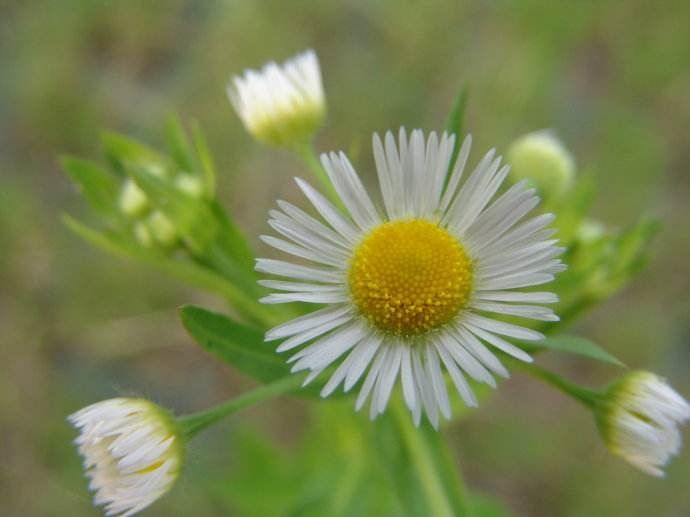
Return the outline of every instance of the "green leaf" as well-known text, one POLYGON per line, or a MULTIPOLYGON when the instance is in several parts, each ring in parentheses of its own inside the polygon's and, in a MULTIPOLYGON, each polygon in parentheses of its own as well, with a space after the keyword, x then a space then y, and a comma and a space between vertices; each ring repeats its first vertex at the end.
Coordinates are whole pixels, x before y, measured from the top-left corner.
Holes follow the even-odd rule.
POLYGON ((165 129, 167 142, 171 156, 179 169, 188 173, 194 173, 195 169, 194 161, 191 146, 186 134, 178 117, 174 115, 170 115, 167 119, 165 129))
POLYGON ((463 86, 457 95, 447 118, 445 125, 445 130, 450 134, 455 134, 456 138, 453 151, 450 162, 449 161, 451 170, 456 160, 462 141, 463 136, 462 132, 463 128, 463 122, 468 100, 468 90, 467 86, 463 86))
POLYGON ((179 280, 204 290, 212 292, 224 297, 242 316, 252 321, 265 321, 270 319, 271 315, 266 308, 258 304, 255 299, 248 298, 246 292, 229 282, 225 278, 210 270, 201 267, 191 262, 174 259, 169 255, 143 248, 125 236, 111 232, 102 232, 85 225, 68 215, 63 215, 63 221, 69 229, 95 246, 113 254, 135 259, 141 262, 148 264, 165 273, 179 280))
POLYGON ((205 349, 224 361, 234 366, 241 371, 265 383, 273 381, 290 375, 290 368, 284 359, 280 358, 275 351, 275 344, 264 341, 264 334, 262 330, 235 322, 225 316, 194 306, 186 306, 181 309, 181 317, 183 324, 192 337, 205 349))
POLYGON ((120 188, 119 182, 103 168, 94 162, 70 156, 65 156, 60 159, 61 166, 68 174, 73 182, 78 186, 89 203, 100 214, 105 217, 117 220, 121 219, 117 204, 120 188))
POLYGON ((583 337, 568 335, 560 335, 549 337, 537 342, 530 342, 531 347, 560 351, 580 355, 592 359, 622 367, 625 367, 625 364, 597 344, 583 337))
POLYGON ((128 163, 151 169, 154 168, 164 174, 169 173, 172 166, 172 164, 168 158, 154 149, 124 135, 113 132, 104 132, 101 137, 106 156, 116 171, 122 175, 126 175, 126 166, 128 163))
MULTIPOLYGON (((223 315, 194 306, 186 306, 181 309, 181 317, 183 324, 191 336, 207 351, 246 374, 264 383, 272 382, 288 376, 298 375, 290 372, 291 365, 275 351, 276 343, 264 341, 264 332, 257 328, 240 324, 223 315)), ((317 396, 323 384, 318 378, 308 386, 303 388, 299 387, 295 389, 296 393, 317 396)))
POLYGON ((205 185, 205 192, 210 199, 215 198, 217 172, 214 161, 209 150, 205 137, 198 123, 192 123, 192 133, 194 145, 200 163, 205 185))

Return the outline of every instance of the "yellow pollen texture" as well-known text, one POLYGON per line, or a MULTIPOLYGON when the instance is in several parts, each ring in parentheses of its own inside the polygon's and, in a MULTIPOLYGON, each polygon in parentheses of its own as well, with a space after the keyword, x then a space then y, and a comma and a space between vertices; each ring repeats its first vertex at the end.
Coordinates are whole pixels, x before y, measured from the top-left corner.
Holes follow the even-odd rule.
POLYGON ((403 336, 415 336, 436 328, 450 321, 467 302, 471 291, 473 270, 472 263, 463 246, 444 229, 429 221, 416 219, 410 219, 384 223, 371 231, 356 248, 350 266, 348 279, 351 293, 359 310, 375 326, 382 330, 403 336))

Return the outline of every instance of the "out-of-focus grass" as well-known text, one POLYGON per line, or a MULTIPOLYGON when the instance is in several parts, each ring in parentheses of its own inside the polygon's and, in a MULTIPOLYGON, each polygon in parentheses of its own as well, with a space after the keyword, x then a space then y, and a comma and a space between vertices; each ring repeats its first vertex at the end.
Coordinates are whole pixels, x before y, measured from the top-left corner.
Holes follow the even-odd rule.
MULTIPOLYGON (((600 192, 595 215, 622 227, 647 210, 662 216, 667 224, 656 242, 655 259, 639 281, 580 323, 580 329, 634 366, 646 366, 670 377, 682 393, 689 394, 690 338, 690 260, 687 155, 690 120, 690 4, 686 2, 476 2, 460 7, 456 1, 309 2, 305 1, 115 2, 83 1, 4 2, 0 9, 0 355, 0 498, 3 515, 93 515, 64 416, 86 403, 120 393, 141 393, 180 411, 200 409, 248 386, 249 382, 208 358, 183 334, 174 309, 201 296, 137 265, 101 254, 65 231, 58 219, 61 212, 85 213, 83 204, 57 166, 57 153, 96 154, 99 129, 106 127, 158 142, 164 117, 171 109, 202 122, 222 172, 222 199, 251 236, 264 228, 264 214, 276 197, 299 199, 290 178, 301 172, 298 164, 280 153, 259 148, 244 133, 224 94, 228 74, 314 46, 321 59, 329 103, 329 121, 318 140, 319 149, 346 148, 364 171, 371 170, 370 133, 400 126, 439 128, 460 84, 470 87, 470 104, 466 124, 481 149, 496 145, 501 152, 520 133, 553 126, 575 152, 580 167, 594 176, 600 192)), ((516 515, 687 515, 690 511, 690 452, 673 463, 664 482, 643 477, 604 452, 588 414, 536 382, 518 378, 503 384, 497 397, 448 430, 472 488, 500 497, 516 515)), ((262 515, 248 508, 234 489, 250 492, 251 477, 237 477, 249 451, 259 448, 256 458, 280 454, 290 467, 307 413, 301 403, 290 401, 245 412, 193 445, 186 473, 172 494, 148 512, 152 515, 262 515), (245 430, 260 429, 276 443, 258 445, 245 430)), ((583 381, 605 382, 611 370, 569 358, 547 358, 551 365, 583 381)), ((290 477, 277 462, 271 479, 287 481, 290 477)))

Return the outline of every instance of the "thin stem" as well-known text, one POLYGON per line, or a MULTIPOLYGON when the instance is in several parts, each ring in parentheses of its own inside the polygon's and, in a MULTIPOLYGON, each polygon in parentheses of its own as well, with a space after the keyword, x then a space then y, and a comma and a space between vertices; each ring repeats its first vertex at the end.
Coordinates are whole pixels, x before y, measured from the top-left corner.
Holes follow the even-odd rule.
POLYGON ((326 194, 335 205, 340 208, 343 208, 343 204, 327 174, 317 157, 316 153, 311 142, 307 142, 295 147, 296 152, 309 168, 324 190, 325 190, 326 194))
POLYGON ((206 428, 231 414, 260 402, 289 392, 301 385, 303 379, 298 375, 290 375, 237 396, 207 410, 179 417, 178 421, 187 439, 190 439, 206 428))
POLYGON ((595 408, 602 395, 600 392, 587 388, 569 381, 558 375, 532 363, 526 363, 519 361, 514 361, 514 364, 527 373, 553 386, 589 408, 595 408))
MULTIPOLYGON (((393 416, 420 480, 422 488, 427 495, 427 499, 432 515, 439 517, 452 517, 456 515, 441 478, 440 466, 436 465, 433 451, 430 444, 424 438, 423 431, 414 427, 409 414, 400 402, 391 403, 393 416)), ((455 488, 457 497, 464 504, 464 498, 465 490, 458 475, 455 488)))

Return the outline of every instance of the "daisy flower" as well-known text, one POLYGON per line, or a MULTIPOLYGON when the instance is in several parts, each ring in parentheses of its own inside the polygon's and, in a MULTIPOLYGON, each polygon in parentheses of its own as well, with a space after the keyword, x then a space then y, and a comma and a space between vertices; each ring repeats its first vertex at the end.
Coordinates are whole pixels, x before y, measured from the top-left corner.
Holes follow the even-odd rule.
POLYGON ((258 258, 257 271, 286 278, 262 280, 260 284, 277 291, 261 300, 266 303, 307 302, 326 306, 274 328, 266 334, 266 340, 284 340, 278 347, 279 353, 304 346, 290 358, 294 372, 308 370, 307 383, 337 363, 321 394, 326 397, 342 383, 346 392, 363 379, 355 405, 358 410, 369 400, 371 419, 384 411, 396 382, 399 378, 404 399, 417 425, 424 410, 430 422, 437 428, 440 414, 450 419, 451 410, 443 369, 468 406, 478 404, 466 377, 495 386, 494 375, 508 377, 508 373, 491 348, 528 362, 531 356, 504 338, 526 341, 543 339, 541 333, 498 319, 506 315, 542 321, 555 321, 559 319, 546 305, 557 301, 555 294, 525 289, 550 282, 565 267, 557 257, 562 251, 548 226, 555 219, 551 213, 523 219, 540 202, 534 190, 521 181, 496 197, 509 169, 491 149, 462 182, 472 140, 466 137, 451 168, 455 135, 431 133, 426 141, 420 129, 408 134, 401 128, 397 142, 389 131, 383 140, 374 134, 373 150, 383 203, 380 208, 372 201, 344 152, 321 155, 321 162, 348 213, 344 214, 301 178, 296 181, 324 222, 318 220, 290 203, 278 201, 279 210, 271 210, 269 225, 283 237, 261 236, 265 243, 311 264, 258 258))
POLYGON ((106 515, 132 515, 142 510, 167 493, 177 478, 183 461, 183 444, 173 418, 162 408, 146 400, 129 398, 114 398, 88 406, 70 416, 69 421, 81 432, 75 441, 83 458, 86 474, 90 479, 89 488, 95 492, 94 504, 103 506, 106 515))
POLYGON ((671 458, 680 451, 682 440, 678 427, 690 419, 690 404, 657 375, 643 371, 636 371, 626 375, 623 379, 612 386, 598 411, 598 422, 606 444, 613 454, 620 456, 637 468, 649 474, 659 477, 664 475, 663 468, 671 458))
POLYGON ((271 62, 267 64, 260 70, 246 70, 243 76, 235 76, 227 88, 227 93, 234 108, 249 132, 259 141, 269 145, 282 147, 298 145, 308 140, 322 123, 325 116, 325 101, 319 64, 316 54, 312 49, 298 55, 281 65, 271 62))

